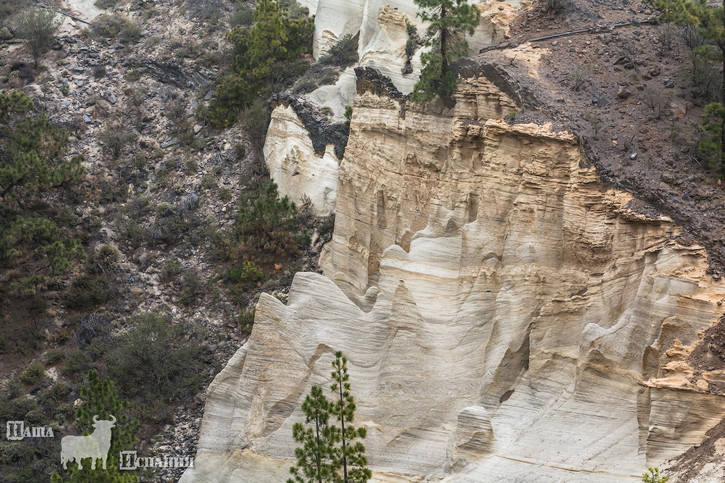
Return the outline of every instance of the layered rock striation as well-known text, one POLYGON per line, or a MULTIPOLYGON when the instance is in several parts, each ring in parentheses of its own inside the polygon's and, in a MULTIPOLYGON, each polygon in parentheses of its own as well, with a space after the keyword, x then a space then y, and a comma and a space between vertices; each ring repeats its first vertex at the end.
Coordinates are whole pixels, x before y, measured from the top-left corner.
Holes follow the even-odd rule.
POLYGON ((603 183, 571 134, 542 125, 505 123, 522 99, 493 76, 473 76, 460 83, 454 108, 414 105, 373 76, 360 76, 347 148, 338 170, 335 232, 320 261, 325 274, 298 273, 286 305, 265 294, 260 299, 251 336, 209 388, 195 469, 186 473, 183 481, 282 481, 294 457, 293 424, 304 419, 299 406, 312 385, 327 386, 333 352, 341 349, 349 358, 352 388, 358 404, 356 423, 368 427, 367 450, 375 481, 552 481, 636 481, 647 465, 658 465, 698 443, 722 418, 725 400, 716 388, 724 369, 695 367, 690 356, 702 348, 704 333, 722 317, 725 285, 706 276, 706 254, 669 219, 627 194, 603 183))
MULTIPOLYGON (((421 40, 425 36, 424 27, 417 16, 418 6, 411 0, 359 0, 344 2, 333 0, 322 2, 308 2, 304 4, 315 15, 314 56, 321 59, 333 44, 347 34, 357 40, 359 60, 356 67, 349 67, 341 73, 334 84, 321 86, 303 97, 299 102, 324 108, 331 113, 333 122, 344 123, 346 107, 351 106, 356 92, 356 68, 373 68, 389 78, 393 85, 404 94, 411 94, 419 77, 422 66, 419 55, 426 49, 421 40), (405 46, 409 39, 408 26, 414 26, 420 39, 412 56, 405 46)), ((328 213, 334 208, 336 171, 330 155, 322 156, 326 149, 315 149, 316 157, 308 147, 320 138, 313 129, 309 140, 299 133, 300 119, 291 116, 286 103, 274 110, 271 116, 273 129, 269 130, 266 138, 265 159, 273 180, 279 185, 282 193, 299 202, 307 196, 319 213, 328 213), (298 179, 294 173, 315 172, 319 167, 323 174, 315 180, 316 187, 310 183, 313 176, 308 174, 298 179)), ((516 13, 517 1, 481 3, 471 0, 481 11, 481 22, 468 41, 471 52, 476 52, 482 47, 508 39, 509 25, 516 13)))

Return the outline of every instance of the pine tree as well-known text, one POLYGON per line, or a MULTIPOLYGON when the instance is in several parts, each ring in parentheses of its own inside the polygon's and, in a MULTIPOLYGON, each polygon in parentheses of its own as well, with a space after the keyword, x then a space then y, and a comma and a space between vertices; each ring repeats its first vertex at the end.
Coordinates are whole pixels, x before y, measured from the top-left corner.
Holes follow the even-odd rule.
POLYGON ((451 71, 451 65, 454 60, 468 54, 468 47, 463 37, 464 32, 471 35, 479 22, 480 12, 476 7, 468 4, 466 0, 413 0, 422 10, 417 14, 424 22, 430 22, 427 32, 426 45, 432 47, 431 51, 422 55, 421 59, 424 65, 420 80, 414 87, 413 98, 416 102, 429 101, 438 95, 442 98, 450 98, 456 87, 458 80, 456 74, 451 71))
POLYGON ((645 483, 666 483, 669 479, 669 477, 665 475, 656 467, 648 467, 648 471, 642 475, 641 481, 645 483))
POLYGON ((336 471, 331 457, 333 446, 332 429, 328 424, 330 413, 331 404, 324 395, 321 387, 313 386, 301 407, 306 416, 305 424, 314 423, 314 427, 306 427, 301 423, 296 423, 293 427, 293 437, 296 442, 302 443, 302 447, 296 449, 295 454, 297 461, 297 465, 290 468, 290 473, 294 474, 294 479, 290 478, 286 483, 315 483, 330 482, 336 471))
POLYGON ((312 34, 314 30, 314 24, 311 18, 290 18, 277 0, 258 0, 254 15, 254 25, 249 29, 242 26, 237 26, 227 34, 226 38, 233 46, 233 56, 232 71, 223 77, 215 94, 210 113, 210 121, 218 125, 230 125, 236 121, 237 112, 249 108, 256 98, 269 96, 274 88, 276 77, 285 74, 285 64, 311 49, 312 34))
POLYGON ((56 18, 56 14, 52 10, 46 9, 33 9, 31 8, 21 13, 17 21, 17 29, 20 38, 24 39, 30 49, 34 59, 34 65, 37 69, 39 57, 49 49, 55 41, 55 35, 62 24, 62 20, 56 18))
POLYGON ((725 158, 723 154, 723 136, 725 120, 725 109, 721 102, 707 104, 702 124, 704 131, 709 135, 699 143, 699 150, 700 154, 709 159, 709 163, 713 164, 712 158, 716 160, 715 164, 720 163, 720 174, 725 177, 725 158))
POLYGON ((303 446, 296 449, 297 465, 290 468, 290 472, 294 475, 294 479, 289 479, 286 483, 366 483, 372 476, 372 471, 366 467, 365 447, 359 439, 364 439, 366 435, 366 428, 355 428, 352 424, 356 407, 352 394, 347 369, 347 359, 338 351, 332 364, 333 370, 332 375, 333 383, 330 387, 336 402, 331 402, 324 396, 321 388, 314 386, 302 405, 302 409, 306 416, 306 424, 314 423, 314 427, 306 427, 301 423, 296 423, 293 427, 293 438, 303 446), (336 417, 340 427, 331 424, 328 420, 332 414, 336 417))
POLYGON ((241 207, 236 225, 236 232, 237 244, 231 249, 229 254, 231 259, 244 258, 249 258, 257 264, 265 264, 285 256, 294 256, 309 240, 305 231, 301 229, 301 222, 300 215, 295 204, 286 197, 279 197, 278 188, 274 182, 270 182, 267 186, 261 188, 249 205, 241 207))
POLYGON ((84 465, 82 470, 78 470, 78 464, 72 464, 68 466, 67 476, 63 477, 56 473, 51 478, 51 483, 130 483, 137 482, 138 478, 133 472, 119 470, 119 464, 120 452, 128 448, 135 441, 139 425, 138 421, 130 420, 127 415, 128 403, 119 398, 113 383, 108 377, 101 380, 95 371, 90 371, 87 376, 88 384, 81 389, 81 398, 85 403, 76 413, 77 430, 82 431, 84 436, 93 433, 93 417, 97 416, 99 420, 106 420, 113 416, 118 420, 112 430, 111 444, 108 455, 107 465, 105 471, 99 464, 94 471, 88 466, 84 465))
POLYGON ((0 263, 17 266, 38 262, 43 264, 35 272, 50 268, 52 276, 67 271, 73 260, 83 255, 83 250, 79 240, 68 237, 69 231, 53 220, 55 216, 52 202, 62 189, 78 183, 84 175, 81 157, 66 159, 68 133, 52 125, 43 113, 35 113, 35 107, 29 97, 22 91, 0 90, 0 263))
POLYGON ((251 70, 252 74, 259 79, 269 79, 274 61, 287 58, 287 36, 283 21, 283 13, 277 0, 258 0, 254 15, 255 23, 253 28, 249 31, 247 67, 251 70))
POLYGON ((336 400, 331 409, 331 413, 335 415, 340 425, 332 431, 333 440, 341 446, 334 448, 332 452, 336 468, 342 469, 342 475, 336 474, 333 480, 336 483, 366 483, 372 476, 372 472, 367 467, 367 460, 365 456, 365 448, 362 442, 355 440, 366 438, 366 428, 355 428, 352 424, 356 407, 351 391, 347 366, 347 359, 338 351, 332 364, 333 368, 332 376, 334 383, 330 386, 336 400))
POLYGON ((719 162, 720 174, 725 178, 725 152, 723 148, 725 144, 725 118, 722 114, 725 100, 725 10, 722 4, 715 9, 709 7, 706 0, 655 0, 654 5, 661 13, 661 19, 668 22, 675 22, 679 24, 694 27, 698 35, 708 43, 698 49, 716 48, 715 52, 719 51, 719 59, 722 64, 722 82, 719 102, 712 103, 707 106, 704 122, 704 128, 712 136, 700 144, 700 152, 706 156, 715 155, 719 162))

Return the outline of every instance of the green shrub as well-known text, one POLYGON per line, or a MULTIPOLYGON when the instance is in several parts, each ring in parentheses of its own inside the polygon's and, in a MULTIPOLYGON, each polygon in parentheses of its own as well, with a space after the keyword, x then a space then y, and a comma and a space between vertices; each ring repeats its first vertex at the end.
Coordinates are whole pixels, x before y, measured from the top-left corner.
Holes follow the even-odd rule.
MULTIPOLYGON (((32 445, 29 445, 25 442, 21 441, 19 442, 10 442, 2 445, 0 452, 0 465, 5 466, 15 465, 20 461, 27 461, 30 465, 34 459, 34 449, 32 445)), ((31 472, 31 476, 25 481, 32 481, 33 477, 31 472)), ((15 481, 22 481, 21 479, 15 481)))
POLYGON ((117 38, 126 43, 133 43, 137 41, 141 38, 141 28, 135 23, 122 14, 116 12, 112 14, 103 14, 96 18, 92 23, 92 31, 97 37, 114 39, 117 38))
POLYGON ((32 398, 22 397, 23 398, 18 398, 12 401, 10 408, 10 419, 21 419, 28 413, 38 408, 38 404, 36 399, 32 398))
POLYGON ((358 61, 357 43, 350 34, 346 34, 337 42, 331 46, 326 55, 319 59, 319 63, 326 65, 333 65, 342 67, 346 67, 352 65, 358 61))
MULTIPOLYGON (((17 380, 13 379, 8 382, 6 386, 6 394, 9 399, 13 399, 19 396, 22 388, 22 384, 17 380)), ((1 413, 0 417, 2 417, 1 413)))
POLYGON ((220 200, 226 202, 230 201, 232 198, 232 193, 230 189, 223 187, 219 189, 218 195, 220 200))
POLYGON ((31 313, 37 316, 45 315, 47 308, 47 303, 45 299, 37 295, 32 295, 28 301, 28 308, 31 313))
POLYGON ((64 296, 64 303, 67 308, 74 309, 89 309, 106 302, 109 296, 107 283, 102 277, 84 274, 78 277, 73 283, 64 296))
POLYGON ((177 276, 181 273, 182 269, 181 263, 176 259, 167 259, 164 264, 164 266, 162 274, 164 278, 168 280, 177 276))
MULTIPOLYGON (((0 30, 0 42, 2 42, 10 40, 13 38, 13 34, 10 31, 8 27, 1 27, 0 30)), ((2 25, 2 23, 0 20, 0 25, 2 25)))
POLYGON ((68 402, 64 403, 56 404, 53 411, 53 423, 59 425, 65 425, 70 419, 74 412, 72 403, 68 402))
POLYGON ((161 202, 157 207, 157 212, 159 216, 163 217, 172 215, 174 212, 174 206, 171 204, 167 202, 161 202))
POLYGON ((38 425, 42 423, 46 422, 46 417, 44 413, 40 408, 37 408, 32 410, 25 414, 24 419, 31 425, 38 425))
POLYGON ((255 308, 246 308, 239 314, 238 319, 238 324, 240 331, 242 335, 250 335, 254 322, 255 308))
POLYGON ((298 19, 303 18, 309 16, 309 9, 306 7, 302 7, 300 3, 296 0, 280 0, 279 2, 280 6, 288 17, 292 19, 298 19))
POLYGON ((71 387, 61 381, 55 381, 51 387, 49 392, 52 399, 56 401, 60 401, 64 399, 69 396, 71 392, 71 387))
POLYGON ((89 258, 86 267, 87 273, 97 275, 113 273, 117 266, 119 255, 118 250, 112 246, 106 244, 102 244, 98 248, 89 258))
POLYGON ((310 65, 308 61, 304 59, 299 59, 284 63, 275 63, 272 67, 274 82, 272 90, 275 92, 279 92, 285 90, 293 84, 310 69, 310 65))
POLYGON ((33 384, 37 382, 46 375, 43 368, 38 362, 32 362, 20 376, 21 381, 26 384, 33 384))
POLYGON ((62 360, 65 356, 64 351, 58 348, 50 349, 46 354, 43 362, 48 366, 53 365, 62 360))
POLYGON ((250 27, 254 22, 254 9, 247 4, 241 4, 235 12, 230 19, 230 27, 240 26, 245 27, 250 27))
POLYGON ((261 99, 256 99, 251 105, 242 115, 245 130, 253 145, 259 150, 263 147, 266 137, 267 130, 269 125, 271 116, 265 100, 261 99))
MULTIPOLYGON (((75 329, 73 333, 73 337, 74 341, 79 348, 84 349, 108 338, 110 333, 109 322, 105 316, 97 313, 92 313, 79 318, 75 329)), ((90 347, 90 349, 96 349, 96 347, 90 347)))
POLYGON ((0 353, 7 354, 19 353, 28 355, 33 354, 38 350, 42 343, 43 339, 42 331, 43 327, 37 318, 13 317, 8 321, 4 321, 3 329, 0 333, 0 353))
POLYGON ((129 22, 123 27, 118 36, 121 41, 125 43, 134 43, 138 42, 141 38, 141 34, 142 30, 138 24, 134 22, 129 22))
POLYGON ((659 468, 655 467, 649 467, 647 472, 643 474, 641 480, 645 483, 666 483, 669 479, 669 477, 664 475, 660 472, 659 468))
POLYGON ((725 178, 725 157, 723 154, 723 150, 721 133, 724 125, 725 117, 725 108, 722 103, 710 103, 706 107, 702 125, 705 133, 704 139, 700 141, 698 148, 699 154, 708 167, 712 167, 719 168, 719 175, 725 178))
POLYGON ((145 40, 143 45, 146 50, 149 50, 161 43, 162 38, 158 36, 152 36, 145 40))
POLYGON ((124 78, 128 81, 133 82, 137 81, 141 79, 141 73, 136 69, 130 69, 124 76, 124 78))
POLYGON ((104 9, 104 10, 113 8, 117 5, 118 1, 119 0, 96 0, 94 4, 94 5, 100 9, 104 9))
POLYGON ((221 76, 209 110, 209 120, 217 126, 228 126, 235 123, 240 112, 247 108, 257 99, 266 99, 274 91, 279 91, 281 85, 288 84, 290 68, 302 54, 311 50, 314 22, 308 18, 295 18, 282 10, 276 0, 258 0, 254 15, 254 24, 251 28, 235 27, 225 36, 233 46, 233 62, 231 71, 221 76))
POLYGON ((134 327, 127 332, 116 337, 113 346, 107 357, 110 374, 119 384, 125 394, 149 400, 170 400, 184 393, 192 395, 198 391, 204 379, 200 360, 202 350, 198 342, 186 338, 192 327, 182 324, 173 324, 168 316, 158 313, 147 313, 134 319, 134 327))
POLYGON ((68 355, 62 369, 63 374, 69 377, 76 377, 81 374, 87 372, 91 365, 90 357, 83 351, 75 351, 68 354, 68 355))
POLYGON ((38 60, 40 56, 51 48, 55 42, 55 35, 62 24, 62 20, 57 18, 56 13, 49 9, 39 9, 29 8, 18 16, 16 29, 19 37, 25 40, 33 55, 36 69, 38 65, 38 60))
POLYGON ((259 264, 270 263, 279 259, 295 257, 305 244, 309 243, 309 238, 304 230, 295 204, 286 197, 279 198, 277 186, 274 182, 270 182, 250 198, 240 208, 235 227, 235 237, 236 244, 229 250, 232 260, 249 260, 259 264))
POLYGON ((106 147, 111 153, 113 160, 118 159, 122 152, 124 147, 136 140, 136 135, 127 129, 120 126, 113 126, 98 134, 98 138, 103 142, 106 147))
POLYGON ((191 234, 198 221, 195 213, 174 208, 163 212, 163 216, 158 216, 154 222, 146 227, 145 233, 147 240, 150 244, 155 246, 160 244, 171 245, 176 244, 183 236, 191 234))
POLYGON ((333 213, 328 216, 322 219, 317 228, 319 235, 322 240, 329 241, 332 237, 334 230, 335 214, 333 213))
MULTIPOLYGON (((214 50, 210 51, 204 52, 200 61, 202 65, 208 68, 221 64, 224 60, 224 56, 223 52, 214 50)), ((201 103, 199 107, 205 108, 201 103)))
POLYGON ((325 68, 323 69, 310 69, 296 84, 294 88, 294 92, 304 94, 309 93, 315 90, 320 86, 334 84, 338 78, 338 72, 332 68, 325 68))
POLYGON ((68 132, 57 128, 42 113, 38 113, 29 97, 21 91, 0 90, 0 184, 2 191, 0 198, 0 263, 6 271, 0 282, 0 293, 6 294, 21 287, 36 288, 45 286, 46 278, 65 273, 77 259, 84 255, 80 240, 68 237, 77 230, 75 216, 66 216, 68 203, 67 195, 70 188, 77 188, 84 176, 82 158, 77 156, 67 160, 68 132))
POLYGON ((0 0, 0 25, 3 25, 8 17, 16 13, 26 3, 22 0, 0 0))
POLYGON ((180 301, 182 305, 189 306, 195 304, 199 296, 202 292, 202 284, 198 274, 194 269, 189 271, 185 272, 182 278, 182 289, 180 293, 180 301))
POLYGON ((145 233, 143 228, 135 219, 125 219, 120 216, 116 218, 116 223, 119 235, 119 242, 128 244, 133 248, 138 247, 143 242, 144 234, 145 233))
POLYGON ((202 178, 201 183, 201 187, 204 189, 214 189, 218 187, 217 183, 215 179, 212 175, 206 175, 202 178))
POLYGON ((230 268, 227 275, 230 281, 236 283, 240 283, 249 288, 255 287, 264 277, 264 273, 260 267, 253 262, 249 261, 244 261, 241 265, 230 268))
POLYGON ((85 378, 85 383, 80 391, 80 398, 85 402, 76 412, 76 423, 78 434, 88 434, 93 431, 94 419, 107 420, 112 416, 115 422, 109 449, 107 464, 105 469, 100 465, 93 469, 84 466, 82 470, 77 469, 79 465, 69 464, 67 471, 60 469, 64 476, 57 473, 52 474, 50 479, 51 483, 61 483, 65 481, 78 482, 123 482, 130 483, 138 481, 137 477, 119 469, 119 455, 121 451, 130 449, 135 440, 139 427, 138 421, 130 420, 129 416, 128 403, 124 400, 120 399, 113 383, 109 378, 100 378, 96 371, 89 371, 85 378))

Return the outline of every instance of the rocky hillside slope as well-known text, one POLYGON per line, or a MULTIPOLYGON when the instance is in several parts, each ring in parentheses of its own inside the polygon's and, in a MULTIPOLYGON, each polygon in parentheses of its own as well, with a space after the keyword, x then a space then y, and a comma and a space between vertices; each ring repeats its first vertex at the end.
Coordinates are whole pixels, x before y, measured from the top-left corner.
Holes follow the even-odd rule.
MULTIPOLYGON (((136 316, 154 312, 163 313, 174 327, 184 331, 181 343, 198 347, 202 365, 197 376, 199 382, 162 401, 131 401, 132 417, 143 421, 136 450, 193 455, 203 408, 204 388, 247 337, 253 308, 246 306, 259 290, 278 292, 282 299, 293 273, 302 268, 315 271, 318 248, 305 251, 301 259, 285 259, 269 269, 259 286, 238 290, 226 280, 227 266, 219 260, 224 250, 223 237, 232 230, 240 208, 259 185, 268 181, 257 141, 240 126, 216 131, 205 119, 215 80, 228 64, 224 34, 238 9, 252 7, 221 0, 179 2, 174 0, 121 2, 102 11, 91 0, 48 2, 66 14, 56 44, 33 69, 30 51, 16 38, 0 44, 0 88, 24 90, 53 123, 70 131, 69 152, 84 156, 85 180, 77 189, 80 203, 68 206, 70 221, 84 230, 83 245, 89 256, 103 249, 115 254, 113 265, 96 285, 76 287, 76 280, 87 280, 82 259, 53 289, 42 294, 46 300, 30 319, 20 310, 24 305, 5 293, 0 298, 0 318, 7 329, 2 335, 2 414, 18 409, 20 419, 49 392, 61 386, 65 391, 44 414, 33 411, 34 423, 53 424, 57 435, 75 434, 73 418, 88 369, 108 373, 106 356, 120 336, 134 328, 136 316), (36 384, 17 382, 31 361, 43 368, 36 384), (14 339, 16 326, 22 338, 34 338, 32 351, 14 339)), ((58 469, 59 441, 50 441, 42 452, 25 444, 27 460, 8 453, 0 481, 22 481, 24 476, 13 465, 48 475, 58 469)), ((179 469, 152 478, 177 479, 179 469)), ((134 381, 124 377, 119 390, 133 388, 134 381)))

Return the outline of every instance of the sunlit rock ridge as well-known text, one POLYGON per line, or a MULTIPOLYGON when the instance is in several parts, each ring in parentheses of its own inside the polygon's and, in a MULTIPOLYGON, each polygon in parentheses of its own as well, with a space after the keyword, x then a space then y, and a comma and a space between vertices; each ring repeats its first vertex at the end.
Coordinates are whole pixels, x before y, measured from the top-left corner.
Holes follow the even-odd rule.
POLYGON ((293 424, 304 419, 299 407, 312 385, 328 386, 333 351, 341 350, 349 357, 351 383, 357 403, 356 423, 368 427, 367 451, 375 482, 450 482, 533 481, 542 482, 637 481, 647 465, 658 465, 698 443, 722 417, 725 399, 710 390, 712 381, 723 380, 722 371, 696 372, 687 360, 703 333, 722 317, 725 286, 706 275, 707 263, 705 249, 691 242, 671 219, 601 181, 572 134, 544 125, 505 123, 524 97, 494 69, 484 69, 460 82, 454 108, 412 104, 375 71, 360 69, 349 141, 338 172, 334 235, 321 259, 324 274, 297 273, 286 305, 266 294, 260 298, 251 336, 209 387, 195 468, 187 472, 182 481, 284 482, 294 458, 293 424))

